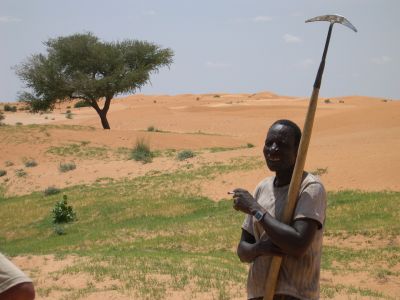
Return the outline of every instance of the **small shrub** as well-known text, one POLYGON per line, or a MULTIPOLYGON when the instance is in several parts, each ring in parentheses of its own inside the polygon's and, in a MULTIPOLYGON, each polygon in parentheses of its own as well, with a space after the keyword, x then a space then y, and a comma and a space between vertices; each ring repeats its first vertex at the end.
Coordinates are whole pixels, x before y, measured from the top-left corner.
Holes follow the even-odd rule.
POLYGON ((21 122, 16 122, 15 125, 20 126, 24 124, 21 122))
POLYGON ((196 97, 196 101, 199 101, 200 99, 200 97, 196 97))
POLYGON ((73 114, 71 112, 67 112, 65 115, 66 118, 68 119, 72 119, 73 118, 73 114))
POLYGON ((215 97, 213 98, 219 98, 221 96, 217 94, 213 96, 215 97))
POLYGON ((66 112, 66 114, 70 114, 71 112, 72 111, 68 109, 66 112))
POLYGON ((147 131, 152 132, 156 131, 156 128, 153 126, 149 126, 147 129, 147 131))
POLYGON ((54 225, 54 233, 58 235, 65 235, 66 233, 64 227, 60 225, 56 225, 55 227, 54 225))
POLYGON ((131 158, 135 160, 136 161, 140 161, 144 163, 151 163, 154 156, 150 149, 150 146, 143 140, 145 139, 138 139, 134 148, 131 153, 131 158))
POLYGON ((386 99, 382 99, 382 102, 388 102, 388 100, 386 99))
POLYGON ((330 99, 326 99, 325 98, 324 103, 330 104, 328 103, 332 103, 330 99))
POLYGON ((56 203, 52 211, 53 215, 53 223, 57 224, 62 223, 66 223, 74 221, 76 219, 76 215, 74 211, 73 210, 72 206, 68 205, 67 200, 67 195, 63 195, 63 199, 57 202, 56 203))
POLYGON ((11 161, 6 161, 5 164, 6 167, 9 167, 14 165, 15 164, 11 161))
POLYGON ((4 111, 12 112, 16 112, 17 111, 17 107, 16 106, 12 106, 8 104, 5 104, 4 107, 4 111))
POLYGON ((310 173, 314 175, 321 176, 324 174, 328 173, 328 169, 327 167, 325 168, 318 168, 315 170, 311 172, 310 173))
POLYGON ((73 162, 69 162, 67 163, 60 163, 59 167, 59 171, 62 172, 66 172, 76 169, 76 164, 73 162))
POLYGON ((247 148, 253 148, 254 146, 255 145, 251 143, 247 143, 247 148))
POLYGON ((38 165, 36 161, 32 159, 30 160, 26 160, 24 163, 25 167, 34 167, 38 165))
POLYGON ((44 195, 47 196, 53 195, 57 194, 61 192, 61 190, 54 186, 51 186, 47 188, 44 191, 44 195))
POLYGON ((27 174, 24 169, 18 169, 14 171, 16 172, 15 173, 17 177, 25 177, 27 174))
POLYGON ((70 106, 65 107, 68 109, 69 109, 72 107, 70 106))
POLYGON ((177 159, 181 161, 186 159, 195 157, 195 153, 193 151, 189 150, 184 150, 180 151, 177 155, 177 159))
POLYGON ((4 176, 8 173, 6 172, 8 171, 0 169, 0 177, 4 176))
POLYGON ((83 100, 81 100, 79 101, 74 104, 74 108, 88 107, 92 106, 89 103, 83 100))

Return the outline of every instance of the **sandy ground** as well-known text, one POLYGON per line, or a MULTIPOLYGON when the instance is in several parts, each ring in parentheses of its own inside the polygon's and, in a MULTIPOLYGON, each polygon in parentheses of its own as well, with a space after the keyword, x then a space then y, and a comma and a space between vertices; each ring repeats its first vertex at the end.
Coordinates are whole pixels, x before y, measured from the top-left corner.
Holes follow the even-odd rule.
MULTIPOLYGON (((32 114, 22 111, 14 113, 6 112, 4 123, 15 126, 14 130, 0 131, 0 169, 8 171, 6 175, 0 178, 0 184, 6 186, 6 195, 30 193, 34 191, 42 191, 49 186, 64 187, 79 184, 89 184, 104 178, 132 178, 153 171, 172 171, 189 163, 195 165, 214 162, 226 162, 231 159, 243 156, 261 158, 265 135, 272 122, 282 118, 291 119, 302 127, 308 104, 307 98, 286 97, 267 92, 252 94, 240 94, 153 96, 137 95, 113 100, 108 117, 112 130, 102 130, 99 119, 92 108, 74 109, 72 103, 61 104, 50 114, 32 114), (162 150, 171 149, 191 149, 202 153, 191 160, 182 162, 166 157, 155 158, 152 164, 143 164, 122 158, 114 153, 119 147, 132 148, 138 138, 145 138, 150 144, 152 149, 162 150), (49 153, 50 148, 75 144, 106 149, 108 154, 104 156, 84 157, 61 156, 49 153), (24 134, 25 126, 17 127, 21 124, 43 124, 60 125, 43 130, 35 129, 24 134), (74 161, 78 167, 70 172, 62 173, 58 169, 60 163, 74 161), (212 153, 203 149, 212 147, 230 147, 238 149, 230 151, 212 153), (23 163, 28 159, 33 159, 39 164, 32 168, 26 168, 23 163), (62 125, 91 126, 76 130, 62 127, 62 125), (18 169, 24 169, 28 175, 20 177, 15 174, 18 169), (69 108, 73 113, 72 119, 67 119, 64 114, 69 108), (153 126, 163 132, 147 132, 148 126, 153 126), (238 148, 248 143, 254 144, 255 148, 238 148)), ((312 139, 305 168, 310 171, 323 170, 322 178, 327 190, 359 189, 369 191, 400 190, 400 138, 400 102, 368 97, 353 96, 339 98, 321 99, 317 110, 312 139)), ((202 193, 217 201, 226 197, 226 191, 239 186, 252 190, 262 178, 271 174, 264 166, 256 170, 236 172, 222 175, 202 184, 202 193)), ((52 270, 63 268, 70 258, 59 262, 52 257, 20 257, 13 260, 25 270, 37 273, 38 283, 44 288, 61 280, 65 284, 75 285, 86 284, 92 278, 48 278, 52 270)), ((385 282, 370 282, 366 274, 339 276, 325 272, 321 280, 332 283, 353 281, 356 286, 373 287, 378 291, 391 292, 400 296, 399 283, 389 279, 385 282)), ((84 299, 132 299, 125 295, 119 295, 109 291, 108 287, 120 284, 111 280, 101 286, 105 291, 84 299)), ((170 299, 189 299, 188 293, 171 291, 170 299)), ((362 238, 348 247, 363 247, 371 244, 368 240, 362 238)), ((195 299, 212 299, 213 295, 192 295, 195 299)), ((63 295, 50 295, 47 299, 58 299, 63 295)), ((350 299, 345 294, 336 299, 350 299)), ((328 240, 327 244, 337 242, 328 240)))

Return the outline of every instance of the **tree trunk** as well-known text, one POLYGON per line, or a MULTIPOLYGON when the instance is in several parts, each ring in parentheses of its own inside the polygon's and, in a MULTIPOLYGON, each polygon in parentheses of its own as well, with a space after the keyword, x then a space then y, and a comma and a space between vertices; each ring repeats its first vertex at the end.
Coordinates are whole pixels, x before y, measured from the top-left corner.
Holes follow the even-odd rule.
POLYGON ((99 114, 103 128, 104 129, 110 129, 109 123, 106 116, 107 112, 103 111, 105 110, 100 110, 100 113, 99 114))
POLYGON ((95 109, 99 116, 100 117, 103 128, 104 129, 110 129, 110 126, 106 116, 109 109, 112 97, 106 97, 105 103, 103 109, 100 109, 96 100, 92 100, 91 102, 91 106, 95 109))

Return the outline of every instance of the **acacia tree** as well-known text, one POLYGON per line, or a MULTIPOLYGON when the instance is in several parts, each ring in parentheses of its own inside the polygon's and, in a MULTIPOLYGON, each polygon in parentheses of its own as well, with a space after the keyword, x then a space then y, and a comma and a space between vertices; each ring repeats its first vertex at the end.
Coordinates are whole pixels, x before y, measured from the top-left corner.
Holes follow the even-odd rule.
POLYGON ((156 45, 145 41, 131 40, 125 40, 121 42, 102 42, 95 36, 90 33, 85 33, 51 39, 44 43, 47 48, 47 55, 37 54, 30 56, 27 60, 16 67, 16 73, 31 91, 20 93, 19 100, 27 103, 34 112, 49 110, 54 108, 55 103, 77 99, 81 99, 95 109, 99 116, 104 129, 110 129, 107 114, 112 100, 115 95, 123 93, 133 93, 150 81, 150 73, 157 72, 162 66, 168 66, 172 63, 173 51, 167 47, 163 49, 156 45), (99 100, 104 100, 103 109, 99 105, 99 100))

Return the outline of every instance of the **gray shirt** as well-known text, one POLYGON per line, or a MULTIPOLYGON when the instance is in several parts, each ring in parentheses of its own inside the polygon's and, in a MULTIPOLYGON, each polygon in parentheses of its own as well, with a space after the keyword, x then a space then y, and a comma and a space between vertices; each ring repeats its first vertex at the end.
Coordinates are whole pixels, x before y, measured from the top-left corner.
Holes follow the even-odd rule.
MULTIPOLYGON (((300 196, 294 214, 294 219, 309 218, 317 221, 320 226, 310 246, 302 257, 298 258, 286 255, 283 259, 275 293, 293 296, 300 299, 309 300, 319 299, 319 287, 320 265, 323 230, 325 220, 326 202, 326 193, 324 187, 317 177, 311 174, 305 173, 300 189, 300 196)), ((255 200, 266 209, 271 215, 279 220, 282 218, 284 208, 286 204, 289 185, 281 187, 274 187, 274 181, 275 177, 269 177, 260 182, 256 188, 254 195, 255 200)), ((264 296, 264 289, 267 273, 272 257, 270 256, 259 256, 250 265, 247 286, 248 299, 264 296)), ((243 223, 242 228, 254 236, 256 241, 269 239, 261 225, 251 215, 247 215, 243 223)))

